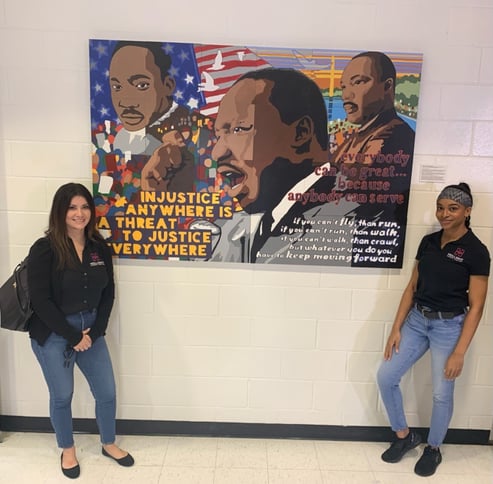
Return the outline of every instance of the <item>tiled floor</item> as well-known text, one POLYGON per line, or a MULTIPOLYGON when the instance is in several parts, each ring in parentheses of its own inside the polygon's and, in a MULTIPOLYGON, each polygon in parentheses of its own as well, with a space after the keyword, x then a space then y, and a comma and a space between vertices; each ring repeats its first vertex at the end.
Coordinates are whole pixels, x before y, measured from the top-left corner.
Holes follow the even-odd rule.
MULTIPOLYGON (((117 443, 132 452, 137 464, 131 468, 122 468, 102 455, 97 435, 75 435, 81 469, 81 475, 77 482, 85 483, 192 484, 343 484, 347 483, 372 484, 403 484, 424 482, 450 484, 493 484, 493 446, 444 445, 442 449, 443 461, 435 475, 429 478, 418 477, 412 471, 421 450, 413 449, 399 464, 387 464, 380 460, 380 455, 387 445, 383 443, 371 443, 326 441, 180 437, 163 437, 119 436, 117 443)), ((0 483, 11 484, 68 483, 59 468, 59 453, 52 434, 22 433, 3 433, 0 445, 0 483)))

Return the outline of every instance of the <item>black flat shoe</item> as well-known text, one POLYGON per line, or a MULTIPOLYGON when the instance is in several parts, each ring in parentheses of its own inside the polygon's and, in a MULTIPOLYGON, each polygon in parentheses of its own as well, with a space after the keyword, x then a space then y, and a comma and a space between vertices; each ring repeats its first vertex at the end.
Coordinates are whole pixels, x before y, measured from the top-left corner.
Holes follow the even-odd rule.
POLYGON ((116 458, 112 456, 102 447, 102 455, 103 455, 112 459, 122 466, 127 467, 133 466, 134 462, 134 460, 130 453, 127 453, 127 455, 119 459, 116 458))
POLYGON ((80 468, 79 464, 71 468, 66 469, 62 467, 63 457, 63 453, 62 451, 61 460, 61 469, 63 474, 67 477, 73 479, 78 478, 80 475, 80 468))

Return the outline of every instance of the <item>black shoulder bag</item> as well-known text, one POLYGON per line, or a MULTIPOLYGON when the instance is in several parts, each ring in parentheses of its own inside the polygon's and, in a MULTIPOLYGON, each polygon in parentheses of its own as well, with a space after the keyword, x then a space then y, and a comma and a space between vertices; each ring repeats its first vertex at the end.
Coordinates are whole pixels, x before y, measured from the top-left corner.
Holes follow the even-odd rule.
POLYGON ((28 257, 27 257, 16 266, 12 274, 4 284, 0 287, 0 326, 6 329, 18 331, 28 331, 29 327, 29 322, 33 312, 31 307, 27 280, 28 262, 28 257))

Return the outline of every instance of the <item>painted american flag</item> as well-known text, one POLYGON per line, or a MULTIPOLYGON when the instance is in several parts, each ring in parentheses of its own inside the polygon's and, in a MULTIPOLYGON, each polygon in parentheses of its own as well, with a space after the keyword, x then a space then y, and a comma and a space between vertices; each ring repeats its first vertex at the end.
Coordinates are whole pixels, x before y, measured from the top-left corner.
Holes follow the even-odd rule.
POLYGON ((271 65, 246 47, 238 47, 223 45, 216 45, 196 44, 194 47, 197 66, 201 77, 201 81, 198 85, 198 91, 204 95, 206 104, 200 108, 200 112, 204 115, 209 116, 215 116, 218 110, 219 104, 222 98, 237 79, 247 72, 268 67, 271 65))

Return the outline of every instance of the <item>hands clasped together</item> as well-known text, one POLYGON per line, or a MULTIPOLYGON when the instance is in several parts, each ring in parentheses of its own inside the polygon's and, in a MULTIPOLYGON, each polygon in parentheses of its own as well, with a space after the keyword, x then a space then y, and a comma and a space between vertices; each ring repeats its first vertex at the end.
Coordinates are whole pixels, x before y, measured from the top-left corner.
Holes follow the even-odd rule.
POLYGON ((92 340, 90 336, 88 334, 90 330, 91 329, 86 329, 82 331, 83 336, 79 343, 73 347, 74 350, 78 352, 83 351, 85 351, 91 348, 92 344, 92 340))

